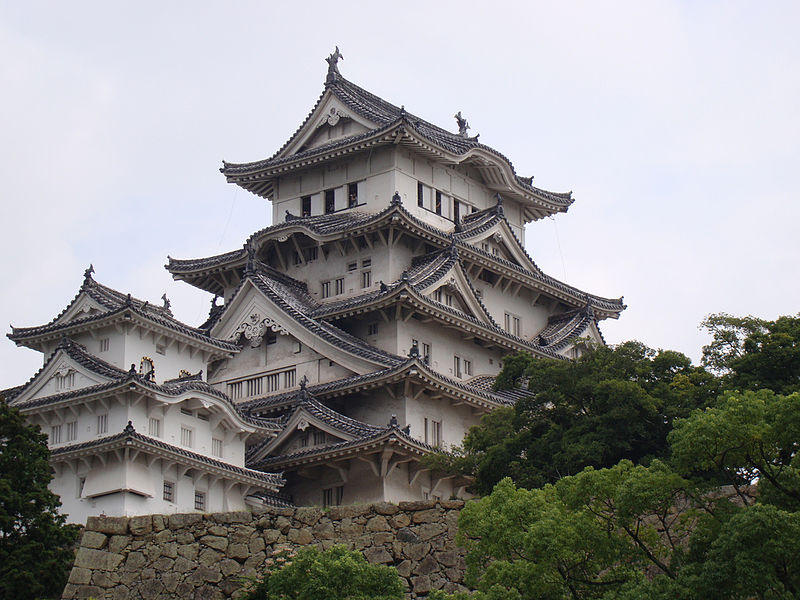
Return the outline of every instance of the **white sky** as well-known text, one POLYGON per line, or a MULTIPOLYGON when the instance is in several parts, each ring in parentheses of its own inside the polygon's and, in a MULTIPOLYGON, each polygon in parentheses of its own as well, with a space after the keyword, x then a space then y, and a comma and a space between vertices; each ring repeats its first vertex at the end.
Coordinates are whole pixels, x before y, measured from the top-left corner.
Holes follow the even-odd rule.
MULTIPOLYGON (((3 219, 0 318, 19 327, 47 323, 73 298, 89 263, 94 263, 97 281, 155 302, 166 290, 177 316, 193 325, 204 321, 211 297, 173 280, 163 268, 168 254, 178 258, 198 257, 239 248, 250 233, 268 224, 271 214, 264 201, 226 183, 218 171, 222 159, 241 163, 271 156, 299 125, 323 89, 327 56, 337 43, 345 57, 339 66, 344 77, 442 127, 457 130, 452 115, 460 109, 482 141, 508 156, 520 175, 535 175, 534 185, 555 191, 573 190, 576 201, 567 214, 528 226, 528 251, 545 271, 587 291, 611 297, 623 295, 629 307, 619 320, 600 324, 610 344, 636 338, 653 347, 677 349, 698 360, 705 337, 696 327, 706 313, 722 311, 771 318, 800 311, 797 232, 800 213, 795 176, 800 170, 800 4, 793 2, 395 2, 100 2, 0 2, 0 183, 3 219)), ((40 367, 42 355, 0 340, 0 388, 23 383, 40 367)))

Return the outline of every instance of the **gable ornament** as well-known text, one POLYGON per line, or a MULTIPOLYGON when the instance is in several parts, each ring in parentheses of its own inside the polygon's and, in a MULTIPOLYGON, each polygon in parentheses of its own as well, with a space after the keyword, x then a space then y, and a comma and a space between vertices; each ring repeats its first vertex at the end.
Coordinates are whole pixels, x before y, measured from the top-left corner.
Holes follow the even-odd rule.
POLYGON ((277 333, 287 334, 286 328, 270 317, 266 317, 262 319, 260 313, 254 312, 242 323, 238 326, 231 337, 231 341, 236 341, 242 334, 250 343, 251 347, 255 348, 260 346, 266 333, 270 330, 277 333))

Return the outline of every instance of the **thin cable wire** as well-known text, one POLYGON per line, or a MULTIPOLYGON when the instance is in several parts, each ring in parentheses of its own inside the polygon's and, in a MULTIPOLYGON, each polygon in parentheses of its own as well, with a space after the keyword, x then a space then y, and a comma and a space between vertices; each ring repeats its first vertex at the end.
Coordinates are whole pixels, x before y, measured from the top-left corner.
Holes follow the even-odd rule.
POLYGON ((562 280, 565 281, 567 280, 566 271, 564 257, 560 241, 560 237, 558 232, 557 223, 554 217, 552 215, 548 217, 553 223, 554 227, 555 235, 559 252, 562 268, 562 280))

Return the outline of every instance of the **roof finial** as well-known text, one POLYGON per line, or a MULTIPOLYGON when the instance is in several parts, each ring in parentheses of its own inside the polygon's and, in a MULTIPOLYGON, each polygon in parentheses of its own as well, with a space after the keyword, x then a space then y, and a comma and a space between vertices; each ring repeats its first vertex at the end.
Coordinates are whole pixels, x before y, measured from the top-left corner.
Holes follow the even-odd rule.
POLYGON ((398 427, 398 422, 396 414, 392 414, 390 420, 388 424, 388 427, 392 427, 394 428, 398 427))
POLYGON ((127 306, 132 306, 132 297, 130 293, 128 293, 126 297, 125 304, 127 306))
POLYGON ((341 54, 337 45, 334 52, 325 59, 328 63, 328 71, 326 79, 326 83, 331 84, 336 82, 337 75, 340 75, 337 64, 340 59, 343 60, 343 55, 341 54))
POLYGON ((245 268, 245 275, 253 274, 255 271, 255 261, 256 253, 254 245, 251 243, 247 245, 247 260, 245 268))
POLYGON ((170 314, 171 314, 171 303, 166 294, 167 293, 164 293, 161 298, 163 301, 163 307, 164 311, 170 314))
POLYGON ((216 308, 217 306, 217 301, 219 297, 219 295, 217 294, 215 294, 211 301, 211 304, 212 308, 216 308))
POLYGON ((93 265, 94 264, 90 264, 88 268, 84 271, 84 278, 85 282, 91 279, 92 279, 92 274, 96 272, 95 271, 93 265))
POLYGON ((457 259, 458 257, 457 240, 454 238, 451 239, 450 253, 450 257, 453 259, 457 259))
POLYGON ((402 200, 400 195, 398 191, 395 191, 395 192, 391 200, 391 205, 396 206, 398 206, 402 204, 402 200))
POLYGON ((418 341, 413 339, 411 348, 408 354, 409 359, 410 358, 418 358, 419 356, 419 352, 418 341))
POLYGON ((306 375, 305 375, 300 379, 299 383, 301 391, 302 390, 306 390, 308 382, 308 379, 306 375))
POLYGON ((380 283, 380 291, 381 293, 385 293, 388 292, 388 286, 385 284, 383 280, 381 280, 380 283))
POLYGON ((132 424, 132 421, 129 420, 126 426, 123 431, 123 432, 128 434, 135 433, 135 429, 132 424))
POLYGON ((461 114, 461 110, 454 115, 457 122, 459 130, 459 135, 463 137, 468 137, 467 132, 470 127, 467 120, 461 114))
POLYGON ((502 196, 498 193, 496 194, 497 204, 495 210, 498 216, 504 217, 503 199, 502 196))

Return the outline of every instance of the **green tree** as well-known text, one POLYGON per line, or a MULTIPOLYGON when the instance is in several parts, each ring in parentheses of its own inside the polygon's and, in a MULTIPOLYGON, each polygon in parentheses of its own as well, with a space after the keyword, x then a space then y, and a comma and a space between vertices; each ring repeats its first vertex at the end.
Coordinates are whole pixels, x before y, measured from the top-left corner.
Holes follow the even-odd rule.
POLYGON ((474 477, 473 491, 488 494, 496 483, 507 476, 523 487, 534 488, 580 472, 585 466, 609 467, 624 459, 639 463, 666 456, 668 449, 666 438, 675 418, 688 416, 693 409, 709 405, 720 389, 717 379, 702 368, 692 366, 688 358, 677 352, 652 350, 636 342, 628 342, 613 348, 603 347, 592 350, 575 361, 540 359, 521 353, 508 357, 496 383, 498 388, 514 386, 525 379, 533 395, 508 408, 496 410, 484 417, 480 425, 470 430, 461 447, 427 460, 428 466, 474 477))
POLYGON ((699 326, 712 336, 712 341, 702 348, 702 364, 710 370, 718 374, 728 374, 731 370, 731 362, 745 353, 744 344, 746 339, 753 334, 764 331, 767 321, 752 316, 738 317, 722 312, 708 315, 699 326))
POLYGON ((283 552, 273 558, 272 567, 254 588, 242 600, 402 600, 404 590, 401 580, 395 569, 387 566, 370 564, 361 553, 347 550, 342 544, 321 552, 315 547, 302 548, 295 554, 283 552))
POLYGON ((18 411, 0 399, 0 598, 30 599, 59 596, 64 588, 72 559, 72 547, 79 531, 76 526, 65 526, 65 516, 58 514, 60 499, 47 488, 52 476, 46 439, 37 426, 28 425, 18 411))

